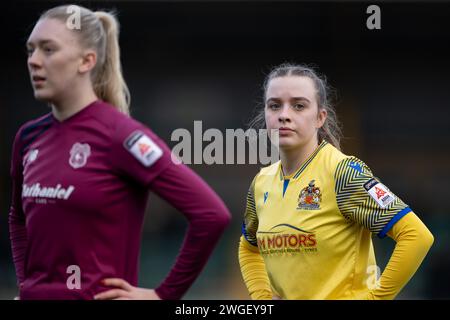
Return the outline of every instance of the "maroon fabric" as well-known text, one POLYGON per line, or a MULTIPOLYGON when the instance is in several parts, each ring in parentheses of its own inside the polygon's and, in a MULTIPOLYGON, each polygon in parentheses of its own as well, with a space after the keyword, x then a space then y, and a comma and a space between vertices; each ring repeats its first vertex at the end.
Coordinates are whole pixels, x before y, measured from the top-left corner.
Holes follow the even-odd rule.
MULTIPOLYGON (((20 128, 14 141, 11 173, 13 184, 13 195, 9 218, 11 243, 21 299, 92 299, 95 294, 108 289, 99 284, 101 279, 112 277, 123 278, 133 285, 137 286, 140 245, 144 214, 150 189, 182 212, 189 221, 189 228, 181 251, 169 275, 155 291, 164 299, 179 299, 185 293, 201 271, 230 218, 228 210, 216 194, 189 167, 172 163, 170 148, 147 127, 119 112, 111 106, 101 101, 96 101, 63 122, 59 122, 50 114, 27 123, 20 128), (162 156, 149 166, 144 165, 129 149, 131 138, 145 135, 162 150, 162 156), (81 276, 81 288, 68 288, 67 281, 73 272, 67 269, 74 265, 79 267, 81 276)), ((148 149, 143 149, 143 153, 148 154, 148 149)))

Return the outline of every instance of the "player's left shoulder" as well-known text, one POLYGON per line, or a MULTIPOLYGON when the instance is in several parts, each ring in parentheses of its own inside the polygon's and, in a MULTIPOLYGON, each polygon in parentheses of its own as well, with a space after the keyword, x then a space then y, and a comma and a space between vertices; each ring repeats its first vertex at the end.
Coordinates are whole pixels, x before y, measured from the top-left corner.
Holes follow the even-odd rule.
POLYGON ((121 112, 112 106, 105 105, 105 108, 110 108, 108 111, 110 125, 112 126, 112 133, 111 137, 112 141, 112 148, 121 154, 124 152, 131 155, 144 165, 146 167, 150 167, 159 159, 163 157, 166 164, 171 158, 171 154, 170 150, 163 140, 146 125, 128 115, 121 112))
POLYGON ((339 149, 330 143, 328 142, 322 142, 320 152, 318 153, 320 165, 321 165, 321 170, 329 173, 333 175, 337 168, 342 162, 351 157, 345 154, 339 149))
POLYGON ((357 157, 352 155, 347 155, 339 161, 336 166, 335 173, 335 177, 344 176, 358 176, 371 177, 373 174, 370 168, 364 161, 357 157))
POLYGON ((130 115, 124 113, 120 111, 115 107, 107 102, 101 101, 100 106, 96 110, 95 118, 100 122, 106 126, 111 133, 111 139, 115 142, 122 144, 123 140, 131 135, 135 132, 139 132, 148 136, 153 139, 155 138, 154 132, 147 126, 141 122, 135 119, 130 115))
POLYGON ((134 124, 135 120, 130 117, 129 115, 124 113, 120 111, 114 106, 104 101, 99 100, 97 105, 92 115, 97 121, 102 123, 112 129, 115 129, 120 126, 129 125, 134 124))

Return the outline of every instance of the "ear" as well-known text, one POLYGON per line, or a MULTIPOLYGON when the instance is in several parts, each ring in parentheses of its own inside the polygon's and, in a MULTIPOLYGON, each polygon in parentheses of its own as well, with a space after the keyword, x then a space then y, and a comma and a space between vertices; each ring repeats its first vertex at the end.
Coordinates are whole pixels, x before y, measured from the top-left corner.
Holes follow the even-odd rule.
POLYGON ((78 71, 83 74, 90 71, 95 67, 97 60, 97 54, 96 52, 92 50, 87 50, 89 51, 85 51, 83 55, 82 54, 81 62, 79 66, 78 71))
POLYGON ((322 127, 327 117, 327 110, 325 109, 320 108, 318 112, 317 122, 316 127, 318 129, 322 127))

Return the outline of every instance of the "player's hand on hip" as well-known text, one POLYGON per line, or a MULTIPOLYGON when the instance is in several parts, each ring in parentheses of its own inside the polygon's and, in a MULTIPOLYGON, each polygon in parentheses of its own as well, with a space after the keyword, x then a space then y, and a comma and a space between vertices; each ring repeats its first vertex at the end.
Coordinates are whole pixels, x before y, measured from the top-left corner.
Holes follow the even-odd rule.
POLYGON ((94 296, 94 300, 161 300, 160 298, 153 289, 147 289, 143 288, 135 287, 131 285, 126 281, 122 279, 118 278, 110 278, 102 280, 102 284, 106 286, 115 287, 114 289, 108 290, 100 293, 94 296))

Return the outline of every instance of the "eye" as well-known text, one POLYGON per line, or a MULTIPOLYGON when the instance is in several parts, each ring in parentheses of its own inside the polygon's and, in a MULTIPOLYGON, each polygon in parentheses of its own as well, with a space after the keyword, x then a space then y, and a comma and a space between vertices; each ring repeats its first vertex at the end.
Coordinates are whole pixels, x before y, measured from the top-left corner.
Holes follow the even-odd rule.
POLYGON ((302 110, 305 106, 303 104, 297 103, 293 105, 294 109, 298 110, 302 110))
POLYGON ((268 105, 268 108, 272 110, 275 110, 280 108, 280 105, 276 103, 272 103, 268 105))
POLYGON ((26 53, 29 58, 32 54, 33 54, 34 50, 33 48, 29 47, 26 48, 26 53))
POLYGON ((54 52, 55 50, 52 48, 48 47, 44 47, 43 50, 46 54, 50 54, 54 52))

